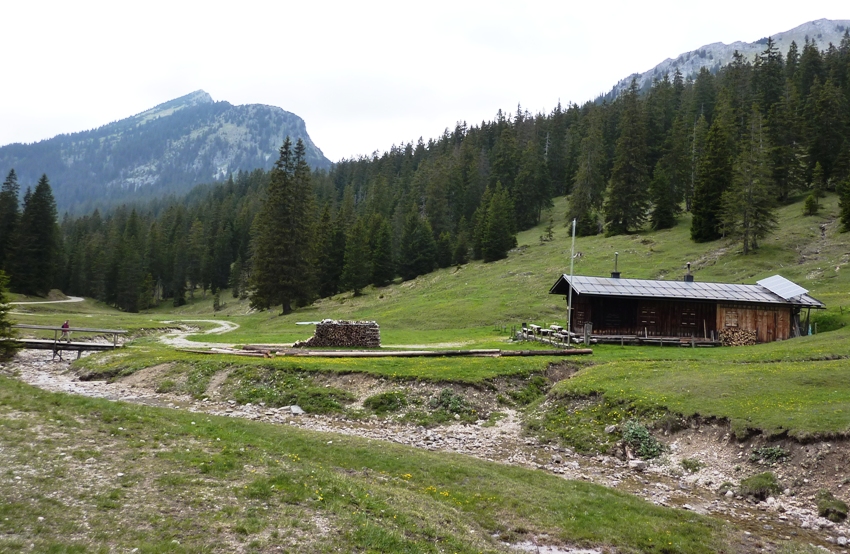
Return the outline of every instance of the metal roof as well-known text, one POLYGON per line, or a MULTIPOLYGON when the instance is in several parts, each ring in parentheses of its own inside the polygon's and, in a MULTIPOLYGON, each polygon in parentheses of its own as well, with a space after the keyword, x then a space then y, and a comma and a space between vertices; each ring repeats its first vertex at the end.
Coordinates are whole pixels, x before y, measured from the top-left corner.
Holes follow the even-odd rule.
MULTIPOLYGON (((577 295, 606 296, 620 296, 642 298, 649 298, 760 303, 793 305, 816 308, 825 308, 824 304, 804 292, 791 298, 785 298, 762 284, 751 285, 722 283, 629 279, 585 276, 570 276, 563 274, 550 290, 550 294, 568 294, 571 281, 577 295)), ((777 282, 777 278, 796 287, 797 285, 777 275, 764 281, 770 281, 774 287, 777 282)))

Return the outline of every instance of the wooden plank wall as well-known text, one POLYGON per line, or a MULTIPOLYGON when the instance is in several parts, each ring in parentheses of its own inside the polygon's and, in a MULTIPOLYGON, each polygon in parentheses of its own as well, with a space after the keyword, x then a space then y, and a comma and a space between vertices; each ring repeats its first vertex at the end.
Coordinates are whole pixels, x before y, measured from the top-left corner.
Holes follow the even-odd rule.
POLYGON ((716 324, 718 329, 731 328, 738 328, 757 332, 757 342, 761 343, 790 339, 791 308, 787 306, 774 306, 726 303, 720 303, 717 308, 717 315, 716 324))
POLYGON ((583 332, 584 324, 589 321, 593 323, 593 333, 606 335, 646 335, 652 337, 711 337, 712 332, 717 330, 716 304, 708 302, 690 302, 666 300, 592 297, 573 299, 574 316, 572 320, 572 331, 579 333, 583 332))

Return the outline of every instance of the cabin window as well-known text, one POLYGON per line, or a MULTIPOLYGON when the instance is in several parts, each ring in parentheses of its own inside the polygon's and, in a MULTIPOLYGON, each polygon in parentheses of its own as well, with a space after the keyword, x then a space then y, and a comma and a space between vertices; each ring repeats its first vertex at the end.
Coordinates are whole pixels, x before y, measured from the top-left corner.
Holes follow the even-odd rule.
POLYGON ((738 327, 738 314, 737 310, 725 310, 725 327, 738 327))

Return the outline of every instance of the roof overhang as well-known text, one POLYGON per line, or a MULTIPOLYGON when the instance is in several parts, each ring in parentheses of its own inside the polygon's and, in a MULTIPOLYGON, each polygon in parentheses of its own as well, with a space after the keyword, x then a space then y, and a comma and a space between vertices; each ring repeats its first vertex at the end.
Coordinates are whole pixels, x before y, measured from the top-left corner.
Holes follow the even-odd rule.
POLYGON ((686 281, 669 281, 580 276, 570 276, 563 274, 550 289, 549 294, 568 295, 571 287, 575 295, 630 298, 650 298, 668 300, 680 300, 710 302, 726 302, 783 305, 819 309, 826 308, 823 303, 807 294, 805 290, 790 281, 779 276, 775 276, 765 280, 771 287, 764 286, 761 282, 753 285, 686 281), (770 289, 775 289, 787 296, 791 292, 796 294, 787 298, 770 289))

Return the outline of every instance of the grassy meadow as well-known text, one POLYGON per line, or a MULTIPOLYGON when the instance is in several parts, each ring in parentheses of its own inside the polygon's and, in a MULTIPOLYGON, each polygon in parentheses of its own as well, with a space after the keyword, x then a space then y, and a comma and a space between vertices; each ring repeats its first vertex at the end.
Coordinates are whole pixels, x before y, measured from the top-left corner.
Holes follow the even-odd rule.
POLYGON ((133 551, 138 552, 261 552, 279 549, 296 552, 505 552, 507 543, 542 534, 561 544, 614 546, 621 552, 661 552, 704 553, 730 550, 725 525, 690 512, 654 506, 629 495, 584 482, 567 481, 548 474, 447 454, 437 454, 386 443, 377 448, 369 440, 303 431, 281 426, 48 393, 0 376, 0 466, 0 551, 81 552, 133 551))
MULTIPOLYGON (((0 551, 100 552, 136 549, 140 552, 297 551, 497 552, 526 537, 546 535, 561 544, 614 546, 618 552, 738 552, 727 525, 689 513, 657 507, 602 487, 459 456, 436 454, 398 446, 250 422, 45 393, 0 375, 0 469, 0 524, 0 551)), ((593 355, 566 359, 576 374, 514 406, 522 411, 529 429, 583 451, 602 451, 611 439, 603 427, 635 417, 657 426, 672 418, 715 418, 726 420, 741 439, 753 433, 810 440, 850 434, 850 276, 850 236, 837 232, 837 198, 829 195, 819 216, 802 217, 801 201, 780 209, 781 228, 753 255, 744 257, 733 243, 692 244, 687 214, 674 229, 607 238, 601 236, 577 239, 576 274, 608 275, 617 251, 623 277, 680 279, 689 260, 697 280, 753 283, 777 272, 808 289, 829 308, 813 316, 821 332, 809 337, 751 347, 713 348, 595 346, 593 355)), ((158 334, 181 323, 199 328, 193 340, 226 344, 284 344, 310 337, 314 327, 295 323, 331 318, 378 321, 385 347, 534 348, 530 344, 508 342, 506 330, 523 323, 564 323, 565 301, 547 292, 561 273, 569 271, 569 237, 563 221, 564 199, 559 199, 551 213, 557 227, 554 241, 541 242, 543 225, 518 235, 519 247, 505 260, 489 264, 474 262, 380 289, 368 288, 360 298, 344 293, 284 316, 274 312, 251 312, 247 303, 222 292, 223 309, 214 313, 211 294, 196 293, 185 307, 166 305, 138 314, 122 313, 90 299, 77 303, 14 306, 12 317, 19 323, 58 325, 67 318, 74 327, 126 328, 134 337, 123 350, 89 356, 73 363, 74 370, 90 379, 116 379, 149 367, 168 365, 156 388, 203 398, 212 377, 226 370, 231 393, 239 402, 298 403, 314 413, 345 412, 350 392, 320 382, 316 377, 359 373, 390 382, 422 381, 483 390, 499 380, 533 381, 558 357, 329 359, 280 357, 267 359, 190 354, 160 343, 158 334), (240 326, 229 333, 205 335, 216 323, 223 319, 240 326)))

